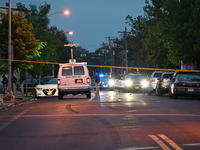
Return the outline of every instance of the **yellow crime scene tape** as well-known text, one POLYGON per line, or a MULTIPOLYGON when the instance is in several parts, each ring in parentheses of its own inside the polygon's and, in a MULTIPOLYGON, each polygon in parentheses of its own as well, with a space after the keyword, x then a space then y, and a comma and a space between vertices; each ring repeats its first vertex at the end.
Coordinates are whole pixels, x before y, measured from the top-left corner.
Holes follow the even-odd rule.
MULTIPOLYGON (((92 67, 98 67, 113 68, 117 68, 128 69, 126 68, 131 69, 135 69, 146 70, 150 70, 165 71, 188 71, 188 70, 175 69, 171 69, 155 68, 149 68, 133 67, 128 67, 116 66, 112 66, 96 65, 87 65, 85 66, 92 67)), ((70 63, 65 63, 49 62, 34 61, 18 60, 14 60, 4 59, 0 59, 0 60, 5 61, 10 61, 14 62, 12 61, 18 62, 31 63, 35 63, 50 64, 58 64, 56 65, 63 64, 68 64, 70 63)), ((189 70, 189 71, 194 72, 200 72, 200 70, 189 70)), ((70 65, 78 65, 76 64, 74 64, 73 63, 70 65)), ((82 64, 77 64, 79 65, 79 66, 82 64)))
MULTIPOLYGON (((100 67, 109 68, 113 68, 128 69, 126 68, 131 69, 145 70, 160 71, 189 71, 187 70, 175 69, 171 69, 155 68, 149 68, 133 67, 128 67, 116 66, 112 66, 96 65, 88 65, 88 64, 85 66, 92 67, 100 67)), ((65 63, 49 62, 34 61, 20 60, 14 60, 4 59, 0 59, 0 60, 5 61, 19 62, 30 63, 34 63, 49 64, 57 64, 55 65, 64 64, 69 64, 69 63, 65 63)), ((191 72, 200 72, 200 70, 188 70, 191 72)), ((71 66, 72 65, 86 65, 84 64, 76 64, 70 63, 71 66)), ((27 88, 31 88, 33 87, 29 87, 27 88)), ((154 84, 156 83, 151 83, 154 84)), ((23 87, 18 87, 21 88, 23 87)))

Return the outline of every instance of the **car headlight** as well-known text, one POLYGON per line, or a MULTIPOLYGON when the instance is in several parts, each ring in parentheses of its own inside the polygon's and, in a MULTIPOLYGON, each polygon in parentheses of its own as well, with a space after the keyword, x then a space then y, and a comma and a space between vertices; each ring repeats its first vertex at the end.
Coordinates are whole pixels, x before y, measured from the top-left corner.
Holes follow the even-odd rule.
POLYGON ((114 80, 109 80, 108 84, 109 82, 109 86, 113 86, 115 84, 114 80))
POLYGON ((141 83, 142 87, 144 88, 148 87, 149 84, 147 80, 143 80, 141 83))
POLYGON ((37 88, 38 91, 42 91, 44 89, 40 88, 37 88))
POLYGON ((126 80, 125 83, 126 86, 130 86, 134 83, 130 80, 126 80))

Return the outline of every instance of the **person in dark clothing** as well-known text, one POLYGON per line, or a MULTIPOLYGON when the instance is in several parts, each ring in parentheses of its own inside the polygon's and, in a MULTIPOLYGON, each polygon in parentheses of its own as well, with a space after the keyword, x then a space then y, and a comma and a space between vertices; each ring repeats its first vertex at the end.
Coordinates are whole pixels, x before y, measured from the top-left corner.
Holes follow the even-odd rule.
POLYGON ((4 75, 2 75, 2 79, 3 77, 2 82, 3 86, 4 90, 3 89, 4 93, 5 93, 7 89, 8 85, 8 78, 4 75))
POLYGON ((14 75, 12 81, 13 79, 13 92, 15 93, 17 89, 17 79, 14 75))
POLYGON ((94 94, 99 95, 99 90, 100 78, 98 73, 95 73, 95 83, 96 93, 94 94))

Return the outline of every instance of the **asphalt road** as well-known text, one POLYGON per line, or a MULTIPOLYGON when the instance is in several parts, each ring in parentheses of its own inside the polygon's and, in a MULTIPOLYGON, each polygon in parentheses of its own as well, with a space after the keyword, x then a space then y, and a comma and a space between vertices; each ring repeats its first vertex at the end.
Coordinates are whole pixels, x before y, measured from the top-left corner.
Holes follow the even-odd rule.
POLYGON ((10 108, 7 110, 0 111, 0 149, 3 150, 84 150, 169 150, 195 150, 200 149, 200 101, 187 98, 183 98, 175 100, 170 99, 166 96, 161 97, 144 95, 139 93, 119 93, 115 91, 101 91, 99 96, 92 95, 92 99, 86 99, 86 95, 68 96, 64 97, 64 100, 57 100, 57 98, 43 98, 36 101, 32 101, 10 108))

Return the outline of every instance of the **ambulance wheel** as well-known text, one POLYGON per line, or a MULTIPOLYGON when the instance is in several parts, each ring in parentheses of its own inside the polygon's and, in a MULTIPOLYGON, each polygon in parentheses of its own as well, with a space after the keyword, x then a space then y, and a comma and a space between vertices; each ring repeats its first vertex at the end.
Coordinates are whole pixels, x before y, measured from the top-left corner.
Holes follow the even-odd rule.
POLYGON ((91 98, 91 92, 87 94, 86 95, 87 98, 91 98))
POLYGON ((63 99, 64 95, 63 93, 58 93, 58 99, 61 100, 63 99))

